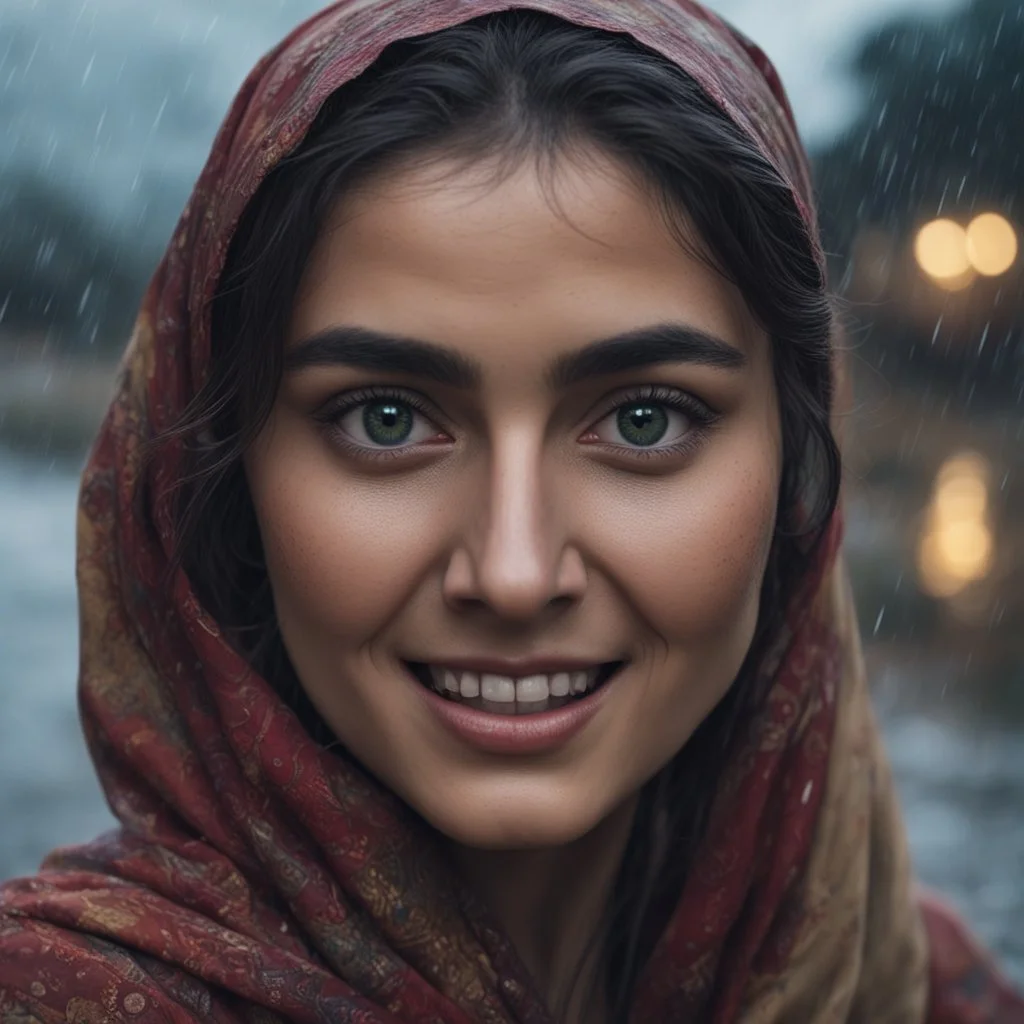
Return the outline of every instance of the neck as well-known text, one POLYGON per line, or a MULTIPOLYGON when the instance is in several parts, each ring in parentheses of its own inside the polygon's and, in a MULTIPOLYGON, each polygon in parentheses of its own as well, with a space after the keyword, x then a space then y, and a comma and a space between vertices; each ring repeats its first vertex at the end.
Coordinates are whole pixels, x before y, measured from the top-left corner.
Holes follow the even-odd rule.
MULTIPOLYGON (((595 1021, 594 1010, 584 1006, 586 998, 594 991, 602 936, 595 940, 611 896, 635 815, 636 798, 626 802, 585 835, 563 846, 550 848, 486 850, 454 845, 454 856, 462 874, 500 922, 551 1008, 568 1007, 563 1024, 586 1020, 595 1021)), ((593 1006, 604 1006, 599 999, 593 1006)))

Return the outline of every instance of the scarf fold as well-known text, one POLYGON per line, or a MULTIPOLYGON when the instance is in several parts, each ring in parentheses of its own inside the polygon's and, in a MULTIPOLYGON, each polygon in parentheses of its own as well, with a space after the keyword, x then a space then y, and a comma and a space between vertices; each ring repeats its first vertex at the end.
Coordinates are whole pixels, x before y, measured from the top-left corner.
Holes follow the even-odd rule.
MULTIPOLYGON (((420 820, 347 755, 317 747, 274 691, 229 645, 179 571, 170 587, 163 582, 175 529, 168 493, 181 468, 181 448, 173 444, 143 463, 146 440, 171 426, 204 381, 210 356, 210 305, 238 219, 267 172, 300 143, 328 95, 366 69, 388 44, 516 6, 544 11, 581 25, 627 34, 684 68, 785 177, 818 245, 809 171, 779 79, 763 52, 712 14, 686 0, 428 0, 342 0, 309 19, 257 64, 236 98, 144 301, 123 362, 117 392, 84 472, 78 518, 82 720, 94 762, 120 829, 89 844, 52 853, 37 876, 0 886, 0 1022, 297 1022, 551 1024, 551 1017, 501 928, 459 881, 420 820), (146 523, 134 504, 141 481, 150 497, 146 523)), ((640 1022, 869 1022, 873 1024, 1002 1024, 1024 1021, 1024 1008, 949 913, 913 891, 904 834, 865 684, 856 621, 840 554, 841 520, 837 513, 819 559, 764 667, 767 697, 736 737, 703 841, 672 918, 641 978, 633 1020, 640 1022)))

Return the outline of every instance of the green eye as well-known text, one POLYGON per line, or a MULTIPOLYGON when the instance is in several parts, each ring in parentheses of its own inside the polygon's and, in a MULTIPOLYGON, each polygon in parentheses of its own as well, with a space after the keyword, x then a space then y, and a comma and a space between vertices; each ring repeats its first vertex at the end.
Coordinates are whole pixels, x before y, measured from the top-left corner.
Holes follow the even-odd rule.
POLYGON ((623 406, 618 410, 617 425, 621 435, 629 444, 645 447, 655 445, 664 438, 669 426, 669 415, 662 406, 645 403, 636 403, 623 406))
POLYGON ((367 436, 372 443, 384 446, 393 446, 401 444, 408 440, 412 432, 414 424, 414 414, 408 405, 391 400, 383 400, 367 403, 363 409, 362 422, 367 436))

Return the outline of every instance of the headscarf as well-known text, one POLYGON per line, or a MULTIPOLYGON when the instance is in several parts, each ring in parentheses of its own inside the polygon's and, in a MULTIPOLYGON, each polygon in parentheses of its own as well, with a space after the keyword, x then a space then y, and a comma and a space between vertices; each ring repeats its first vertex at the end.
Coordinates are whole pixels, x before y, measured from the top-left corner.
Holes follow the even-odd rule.
MULTIPOLYGON (((388 44, 512 7, 538 9, 583 26, 628 34, 684 69, 780 172, 817 240, 809 171, 778 76, 761 51, 710 13, 685 0, 344 0, 315 15, 260 61, 241 88, 147 293, 122 366, 117 392, 84 472, 77 526, 81 637, 80 707, 93 759, 120 829, 91 843, 51 854, 39 874, 0 889, 0 1021, 153 1022, 541 1024, 552 1017, 499 925, 453 874, 423 823, 346 754, 316 745, 289 707, 231 646, 179 570, 165 581, 176 530, 168 495, 181 468, 181 445, 168 445, 151 461, 144 459, 147 441, 174 425, 205 379, 210 358, 210 306, 239 217, 268 171, 299 145, 328 95, 366 69, 388 44), (143 483, 149 506, 141 515, 135 500, 143 483)), ((703 837, 675 910, 638 983, 635 1022, 919 1022, 928 1011, 934 1024, 1024 1020, 980 957, 929 954, 924 921, 950 925, 949 950, 966 950, 951 917, 917 909, 894 792, 867 697, 855 618, 839 555, 839 514, 766 665, 767 696, 736 736, 703 837)))

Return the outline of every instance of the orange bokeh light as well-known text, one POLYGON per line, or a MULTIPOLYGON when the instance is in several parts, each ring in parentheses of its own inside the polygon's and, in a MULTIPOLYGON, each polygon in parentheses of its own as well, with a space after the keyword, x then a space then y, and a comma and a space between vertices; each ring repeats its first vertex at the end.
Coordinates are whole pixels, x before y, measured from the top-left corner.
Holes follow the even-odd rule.
POLYGON ((915 256, 920 267, 930 276, 940 281, 947 279, 957 279, 969 273, 971 268, 967 252, 966 232, 962 226, 949 219, 937 219, 923 226, 918 233, 915 242, 915 256))
POLYGON ((1018 254, 1018 241, 1016 232, 1008 220, 997 213, 985 213, 975 218, 966 229, 967 254, 971 264, 978 273, 987 276, 997 276, 1006 272, 1014 263, 1018 254))
POLYGON ((947 460, 938 474, 918 545, 918 571, 922 589, 933 597, 952 598, 986 577, 994 567, 995 541, 989 506, 991 468, 987 460, 978 453, 964 452, 947 460))
POLYGON ((917 234, 914 245, 914 254, 920 268, 940 287, 948 291, 958 291, 969 286, 979 274, 986 276, 998 276, 1008 271, 1017 259, 1019 246, 1017 234, 1012 224, 998 213, 984 213, 974 218, 967 228, 948 218, 939 218, 924 225, 917 234))

